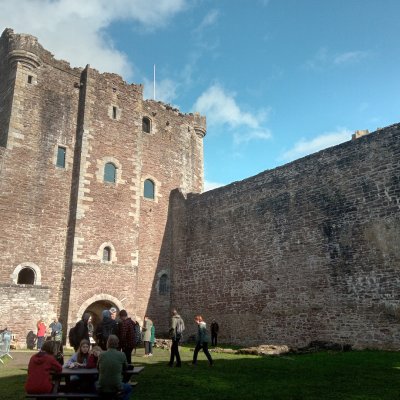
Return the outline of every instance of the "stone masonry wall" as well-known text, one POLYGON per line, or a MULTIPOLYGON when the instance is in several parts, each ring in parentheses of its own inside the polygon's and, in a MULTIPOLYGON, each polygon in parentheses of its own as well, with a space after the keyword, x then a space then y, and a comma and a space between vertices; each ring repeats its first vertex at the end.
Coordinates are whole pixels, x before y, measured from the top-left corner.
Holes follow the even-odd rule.
POLYGON ((1 329, 8 327, 16 337, 16 343, 18 348, 26 348, 26 342, 27 336, 30 331, 36 335, 37 331, 36 323, 42 317, 47 327, 52 321, 55 310, 49 305, 50 295, 50 288, 42 286, 20 285, 14 285, 0 284, 0 303, 3 310, 11 310, 11 312, 2 315, 1 323, 2 321, 1 329))
MULTIPOLYGON (((177 208, 172 222, 178 227, 174 230, 175 250, 173 304, 180 305, 181 312, 189 322, 197 312, 203 314, 208 322, 214 317, 219 321, 222 341, 241 344, 281 343, 300 347, 315 339, 351 344, 357 347, 398 348, 400 344, 399 322, 400 298, 400 125, 393 125, 362 138, 342 144, 250 178, 200 195, 189 195, 186 203, 178 192, 172 202, 177 208)), ((194 325, 187 324, 194 333, 194 325)))
MULTIPOLYGON (((0 122, 6 124, 7 138, 1 162, 0 197, 0 230, 1 234, 0 247, 0 282, 7 284, 16 283, 16 271, 26 266, 35 270, 35 284, 52 288, 46 292, 47 305, 42 296, 33 306, 30 301, 19 301, 22 295, 17 293, 18 286, 13 287, 10 296, 15 294, 15 299, 10 298, 14 306, 12 310, 5 310, 7 303, 2 303, 2 312, 20 315, 29 315, 35 322, 43 315, 60 313, 60 301, 64 288, 65 249, 69 210, 72 163, 75 144, 76 120, 79 92, 73 85, 80 80, 80 72, 69 68, 65 63, 58 63, 37 43, 36 39, 27 35, 17 36, 6 30, 1 39, 1 49, 9 53, 1 53, 3 75, 1 76, 2 86, 5 81, 12 96, 9 100, 12 106, 3 111, 9 115, 0 122), (57 146, 63 146, 66 150, 66 168, 56 167, 57 146)), ((21 289, 21 293, 25 292, 29 289, 21 289)), ((25 332, 16 332, 21 336, 25 332)))

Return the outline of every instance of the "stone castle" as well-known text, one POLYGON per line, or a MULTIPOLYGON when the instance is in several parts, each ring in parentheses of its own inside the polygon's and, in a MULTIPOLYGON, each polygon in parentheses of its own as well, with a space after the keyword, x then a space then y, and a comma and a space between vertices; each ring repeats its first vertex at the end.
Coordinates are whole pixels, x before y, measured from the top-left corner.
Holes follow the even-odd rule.
POLYGON ((91 68, 71 68, 67 62, 55 59, 33 36, 18 34, 7 28, 0 39, 0 328, 7 326, 15 333, 22 347, 28 331, 36 332, 36 321, 42 316, 48 323, 54 315, 60 315, 65 328, 72 326, 85 311, 90 312, 96 325, 104 308, 123 308, 141 320, 146 313, 154 320, 159 335, 167 331, 170 307, 177 307, 187 322, 188 335, 196 329, 190 322, 196 313, 219 320, 222 341, 241 344, 281 343, 300 347, 315 339, 353 345, 359 348, 398 348, 400 341, 399 321, 400 305, 400 125, 394 125, 247 179, 203 194, 203 138, 206 132, 205 117, 195 114, 184 114, 164 103, 143 99, 143 86, 125 83, 118 75, 99 72, 91 68))

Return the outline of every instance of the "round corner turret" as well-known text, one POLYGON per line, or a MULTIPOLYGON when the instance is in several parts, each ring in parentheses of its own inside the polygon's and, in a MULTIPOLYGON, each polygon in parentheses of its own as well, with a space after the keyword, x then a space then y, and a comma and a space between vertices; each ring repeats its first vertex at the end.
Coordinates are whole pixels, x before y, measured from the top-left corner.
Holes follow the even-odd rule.
POLYGON ((16 63, 20 63, 28 69, 34 69, 40 66, 41 64, 41 59, 36 55, 35 54, 25 50, 14 50, 9 53, 8 58, 9 61, 11 65, 15 65, 16 63))
POLYGON ((207 129, 206 124, 206 117, 199 114, 198 112, 194 113, 194 128, 197 135, 201 138, 203 138, 206 134, 207 129))
POLYGON ((8 42, 8 53, 7 58, 9 62, 12 66, 19 63, 28 69, 33 69, 39 67, 42 63, 41 59, 39 55, 42 49, 38 42, 38 40, 35 36, 24 34, 15 34, 12 29, 5 29, 2 35, 2 38, 6 38, 8 42))

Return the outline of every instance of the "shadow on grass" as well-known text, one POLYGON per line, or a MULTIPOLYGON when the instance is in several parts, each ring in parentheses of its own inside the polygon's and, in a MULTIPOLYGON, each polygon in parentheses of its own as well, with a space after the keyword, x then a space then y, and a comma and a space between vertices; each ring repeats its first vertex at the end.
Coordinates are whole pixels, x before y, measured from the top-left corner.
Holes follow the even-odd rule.
MULTIPOLYGON (((208 399, 213 398, 220 400, 237 399, 244 400, 248 399, 307 400, 353 399, 388 400, 398 399, 400 395, 400 357, 399 353, 371 351, 338 353, 328 352, 280 357, 263 357, 212 353, 215 363, 214 367, 209 367, 204 355, 200 352, 198 366, 191 366, 192 352, 187 348, 182 348, 182 368, 171 368, 167 366, 169 352, 157 349, 153 358, 141 358, 140 354, 134 357, 134 363, 146 366, 142 374, 133 379, 139 382, 131 399, 144 400, 208 399)), ((0 367, 0 391, 2 399, 18 400, 24 398, 23 386, 26 378, 26 369, 9 369, 9 376, 4 371, 4 367, 0 367)))

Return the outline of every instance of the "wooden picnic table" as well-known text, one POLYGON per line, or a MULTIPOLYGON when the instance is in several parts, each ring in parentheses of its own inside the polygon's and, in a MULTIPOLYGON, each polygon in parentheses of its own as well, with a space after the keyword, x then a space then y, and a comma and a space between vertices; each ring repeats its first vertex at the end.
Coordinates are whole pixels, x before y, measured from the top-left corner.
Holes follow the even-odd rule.
MULTIPOLYGON (((72 375, 84 378, 93 377, 93 380, 97 378, 99 372, 97 368, 87 369, 89 368, 66 368, 64 366, 61 372, 54 375, 56 381, 52 393, 42 394, 27 394, 26 399, 58 399, 62 398, 87 399, 96 399, 101 398, 100 394, 92 392, 72 392, 68 391, 66 386, 60 384, 63 378, 67 383, 72 375)), ((126 384, 133 375, 137 375, 143 371, 144 366, 131 366, 123 372, 124 377, 123 380, 126 384)))

